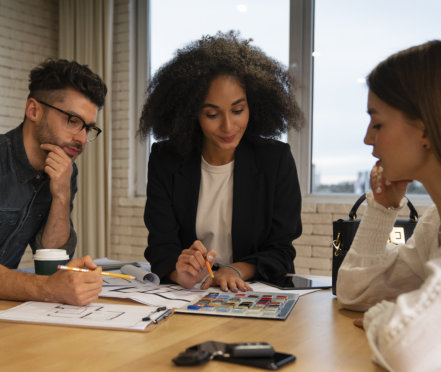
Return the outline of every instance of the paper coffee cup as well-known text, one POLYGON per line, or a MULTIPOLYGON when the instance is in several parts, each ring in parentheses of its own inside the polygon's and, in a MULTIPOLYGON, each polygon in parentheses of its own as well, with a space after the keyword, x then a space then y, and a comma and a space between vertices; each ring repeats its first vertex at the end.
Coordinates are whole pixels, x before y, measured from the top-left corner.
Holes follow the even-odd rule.
POLYGON ((35 251, 34 258, 35 273, 41 275, 50 275, 54 273, 58 270, 58 265, 64 265, 69 262, 70 258, 66 251, 61 249, 41 249, 35 251))

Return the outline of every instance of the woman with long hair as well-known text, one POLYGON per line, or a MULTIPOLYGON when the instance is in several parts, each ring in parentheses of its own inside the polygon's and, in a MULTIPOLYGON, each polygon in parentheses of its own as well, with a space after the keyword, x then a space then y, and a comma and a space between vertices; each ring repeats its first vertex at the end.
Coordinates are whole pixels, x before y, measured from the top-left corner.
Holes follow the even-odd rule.
POLYGON ((347 308, 363 311, 369 309, 364 316, 363 324, 370 344, 374 352, 374 360, 390 370, 403 371, 441 371, 441 346, 439 332, 441 321, 441 228, 440 224, 441 196, 441 40, 435 40, 394 54, 378 65, 368 76, 368 112, 371 118, 365 139, 366 144, 373 146, 373 154, 378 160, 371 173, 371 190, 367 194, 368 205, 350 250, 340 268, 337 283, 338 300, 347 308), (413 235, 405 244, 388 244, 388 237, 400 208, 407 204, 404 196, 407 185, 412 180, 418 180, 423 184, 434 203, 418 222, 413 235))

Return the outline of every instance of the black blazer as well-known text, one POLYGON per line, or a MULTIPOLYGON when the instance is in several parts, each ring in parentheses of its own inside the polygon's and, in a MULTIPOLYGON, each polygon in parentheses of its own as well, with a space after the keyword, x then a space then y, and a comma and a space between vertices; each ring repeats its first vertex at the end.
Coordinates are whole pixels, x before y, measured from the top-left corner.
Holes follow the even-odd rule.
MULTIPOLYGON (((235 157, 233 189, 232 240, 233 262, 246 262, 256 265, 255 279, 270 280, 294 271, 295 251, 291 242, 301 235, 301 196, 296 167, 288 144, 277 141, 269 140, 262 143, 252 143, 243 138, 236 150, 235 157)), ((183 249, 189 248, 196 239, 196 217, 201 174, 201 154, 196 152, 183 158, 168 150, 167 141, 153 144, 148 167, 147 200, 145 209, 144 220, 149 233, 145 258, 151 263, 153 271, 163 280, 174 270, 178 257, 183 249)))

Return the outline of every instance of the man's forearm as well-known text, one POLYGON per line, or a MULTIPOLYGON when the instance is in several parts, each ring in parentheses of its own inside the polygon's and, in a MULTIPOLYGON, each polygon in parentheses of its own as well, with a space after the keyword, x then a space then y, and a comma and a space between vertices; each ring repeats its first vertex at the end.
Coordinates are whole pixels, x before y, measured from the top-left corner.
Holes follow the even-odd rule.
POLYGON ((60 248, 68 241, 70 234, 70 200, 53 199, 47 221, 42 234, 42 246, 45 248, 60 248))
POLYGON ((0 282, 2 283, 0 287, 0 298, 7 300, 17 300, 21 301, 34 300, 46 300, 44 290, 46 277, 12 270, 0 265, 0 282))

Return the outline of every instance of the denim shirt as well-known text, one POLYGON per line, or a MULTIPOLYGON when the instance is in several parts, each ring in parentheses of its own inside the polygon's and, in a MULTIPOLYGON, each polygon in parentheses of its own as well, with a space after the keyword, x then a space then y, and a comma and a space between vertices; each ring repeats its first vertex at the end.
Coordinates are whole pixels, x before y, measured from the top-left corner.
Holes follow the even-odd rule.
MULTIPOLYGON (((0 264, 10 268, 16 269, 29 243, 34 253, 36 249, 47 248, 54 248, 54 247, 43 247, 41 243, 42 234, 48 217, 52 201, 52 197, 49 186, 49 177, 44 173, 38 171, 31 166, 27 157, 24 146, 22 132, 23 124, 5 134, 0 134, 0 264)), ((55 248, 66 249, 67 253, 72 257, 76 246, 76 234, 70 221, 71 230, 69 239, 64 246, 55 248)), ((73 170, 71 180, 71 194, 70 211, 72 211, 74 197, 77 190, 76 178, 78 171, 76 166, 73 162, 73 170)))

